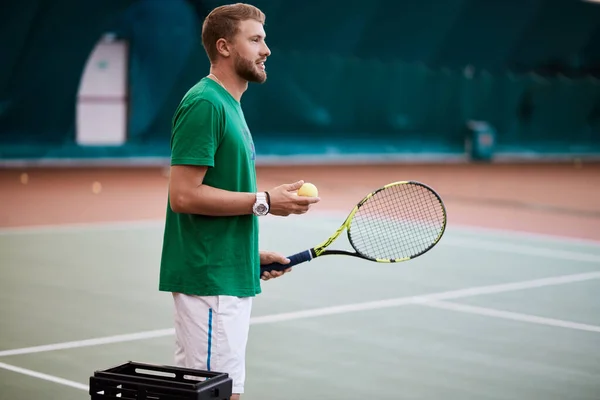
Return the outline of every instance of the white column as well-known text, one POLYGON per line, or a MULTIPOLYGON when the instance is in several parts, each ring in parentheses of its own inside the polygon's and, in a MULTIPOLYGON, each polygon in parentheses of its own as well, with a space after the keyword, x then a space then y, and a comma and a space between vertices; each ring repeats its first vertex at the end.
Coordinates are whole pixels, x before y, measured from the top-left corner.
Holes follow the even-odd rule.
POLYGON ((127 70, 128 48, 126 41, 114 40, 111 35, 105 35, 97 44, 87 61, 79 87, 77 103, 76 142, 81 145, 120 145, 126 142, 127 134, 127 70))

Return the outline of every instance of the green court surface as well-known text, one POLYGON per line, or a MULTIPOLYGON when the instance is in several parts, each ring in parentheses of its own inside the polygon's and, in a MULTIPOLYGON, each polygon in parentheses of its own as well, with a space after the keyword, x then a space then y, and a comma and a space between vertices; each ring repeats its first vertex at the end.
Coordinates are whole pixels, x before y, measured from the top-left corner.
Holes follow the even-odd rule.
MULTIPOLYGON (((285 277, 263 283, 263 293, 255 299, 247 356, 246 399, 502 399, 600 399, 600 245, 590 242, 450 226, 439 245, 419 259, 399 264, 378 264, 348 257, 328 256, 301 265, 285 277)), ((157 290, 162 233, 162 222, 0 230, 1 277, 0 282, 0 398, 13 400, 56 399, 65 400, 86 399, 89 377, 96 371, 132 360, 173 365, 172 303, 170 295, 157 290)), ((343 221, 344 215, 311 214, 286 218, 268 217, 261 221, 261 247, 290 255, 325 240, 343 221)), ((348 248, 344 235, 331 246, 348 248)))

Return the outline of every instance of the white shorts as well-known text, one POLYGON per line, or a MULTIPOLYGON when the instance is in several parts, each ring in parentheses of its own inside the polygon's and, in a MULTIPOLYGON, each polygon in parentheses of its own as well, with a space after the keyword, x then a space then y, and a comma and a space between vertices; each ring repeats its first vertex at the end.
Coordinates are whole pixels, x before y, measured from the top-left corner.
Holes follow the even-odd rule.
POLYGON ((173 293, 175 309, 175 333, 176 339, 175 362, 177 366, 202 370, 228 373, 233 382, 233 394, 240 394, 244 392, 245 374, 245 357, 249 328, 252 303, 252 297, 212 296, 194 296, 177 293, 173 293))

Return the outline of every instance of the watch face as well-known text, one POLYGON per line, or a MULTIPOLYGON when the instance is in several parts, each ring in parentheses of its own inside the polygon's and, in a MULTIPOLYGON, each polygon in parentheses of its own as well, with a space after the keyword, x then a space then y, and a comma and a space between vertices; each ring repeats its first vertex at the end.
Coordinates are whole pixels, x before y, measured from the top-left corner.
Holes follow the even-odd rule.
POLYGON ((258 214, 262 214, 266 213, 267 209, 266 205, 262 204, 258 204, 256 207, 256 211, 258 214))

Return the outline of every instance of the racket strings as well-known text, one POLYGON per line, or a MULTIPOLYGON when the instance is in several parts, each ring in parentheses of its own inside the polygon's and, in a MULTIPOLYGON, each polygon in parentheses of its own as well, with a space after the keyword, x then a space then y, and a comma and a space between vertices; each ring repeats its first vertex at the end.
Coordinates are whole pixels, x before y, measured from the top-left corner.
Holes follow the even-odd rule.
POLYGON ((428 188, 419 184, 409 183, 404 183, 390 186, 379 191, 372 196, 361 206, 352 219, 349 231, 350 240, 357 251, 370 258, 377 259, 388 259, 392 260, 413 257, 422 253, 431 247, 436 241, 445 227, 445 213, 444 208, 437 195, 428 188))

